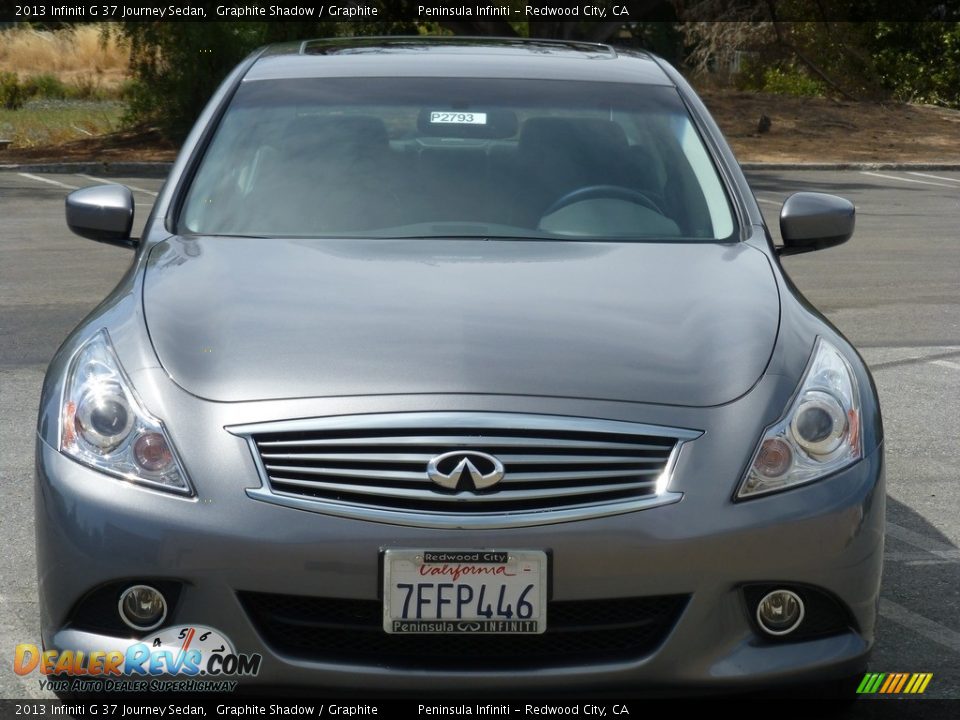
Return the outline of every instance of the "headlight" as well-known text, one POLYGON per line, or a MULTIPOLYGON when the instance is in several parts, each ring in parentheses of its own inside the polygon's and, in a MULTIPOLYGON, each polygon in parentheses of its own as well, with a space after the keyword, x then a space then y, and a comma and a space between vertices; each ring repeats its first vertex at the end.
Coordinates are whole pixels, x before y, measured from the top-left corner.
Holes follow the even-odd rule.
POLYGON ((737 498, 748 498, 812 481, 846 467, 862 457, 861 436, 861 414, 857 382, 850 364, 832 344, 819 337, 797 394, 783 418, 765 431, 737 494, 737 498))
POLYGON ((61 414, 60 451, 80 462, 110 475, 136 483, 184 495, 192 494, 192 490, 161 421, 150 415, 138 400, 118 361, 106 331, 102 330, 78 350, 71 362, 64 391, 61 414))

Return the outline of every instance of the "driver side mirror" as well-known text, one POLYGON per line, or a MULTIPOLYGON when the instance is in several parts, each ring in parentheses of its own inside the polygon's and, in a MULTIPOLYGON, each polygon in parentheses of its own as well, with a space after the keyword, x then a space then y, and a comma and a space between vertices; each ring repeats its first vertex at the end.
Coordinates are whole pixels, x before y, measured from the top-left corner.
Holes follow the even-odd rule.
POLYGON ((117 184, 106 184, 79 189, 66 196, 66 222, 71 231, 83 237, 97 241, 129 248, 137 247, 137 240, 130 237, 134 216, 134 200, 130 189, 125 186, 117 184))
POLYGON ((784 202, 780 215, 780 227, 784 245, 776 250, 782 256, 814 251, 838 245, 849 239, 853 234, 855 223, 855 206, 847 200, 833 195, 809 192, 800 192, 792 195, 784 202))

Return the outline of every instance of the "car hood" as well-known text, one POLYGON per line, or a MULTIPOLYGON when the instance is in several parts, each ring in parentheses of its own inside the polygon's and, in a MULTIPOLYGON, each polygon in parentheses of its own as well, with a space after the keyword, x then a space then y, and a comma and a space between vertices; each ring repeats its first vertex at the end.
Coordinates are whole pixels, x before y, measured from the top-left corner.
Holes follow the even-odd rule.
POLYGON ((148 260, 143 294, 147 327, 160 362, 176 383, 196 396, 221 401, 406 393, 493 393, 590 398, 689 406, 719 405, 745 394, 763 373, 775 343, 779 316, 778 290, 766 255, 745 245, 420 239, 402 240, 323 240, 204 237, 172 238, 155 246, 148 260))

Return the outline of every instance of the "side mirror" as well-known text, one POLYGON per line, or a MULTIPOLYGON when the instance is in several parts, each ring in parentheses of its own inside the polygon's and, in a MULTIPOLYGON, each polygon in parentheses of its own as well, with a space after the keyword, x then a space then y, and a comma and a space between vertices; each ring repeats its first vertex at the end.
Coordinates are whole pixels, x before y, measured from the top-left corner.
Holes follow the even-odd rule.
POLYGON ((129 248, 136 247, 137 241, 130 236, 134 217, 134 201, 130 188, 117 184, 105 184, 80 189, 68 194, 65 202, 66 222, 71 231, 83 237, 97 241, 129 248))
POLYGON ((784 202, 780 215, 780 227, 784 245, 777 250, 780 255, 789 255, 813 251, 838 245, 849 239, 853 233, 855 225, 855 207, 847 200, 833 195, 808 192, 801 192, 792 195, 784 202))

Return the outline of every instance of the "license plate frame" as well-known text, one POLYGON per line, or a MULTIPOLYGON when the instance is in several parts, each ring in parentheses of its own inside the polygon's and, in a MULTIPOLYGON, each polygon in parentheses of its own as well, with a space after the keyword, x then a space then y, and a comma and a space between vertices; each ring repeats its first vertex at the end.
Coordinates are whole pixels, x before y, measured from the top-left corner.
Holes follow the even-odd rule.
POLYGON ((549 555, 542 550, 463 549, 447 550, 392 548, 382 551, 383 583, 382 587, 383 629, 388 634, 540 634, 547 630, 549 555), (417 607, 417 598, 424 598, 421 585, 431 593, 430 601, 417 607), (531 605, 530 617, 520 618, 522 600, 531 605), (450 596, 444 603, 443 589, 436 587, 440 583, 450 586, 450 596), (424 609, 440 613, 441 617, 425 615, 424 609), (490 610, 491 617, 482 616, 481 610, 490 610), (393 586, 404 581, 410 588, 393 586), (501 616, 508 608, 513 617, 501 616), (407 604, 407 618, 403 614, 404 600, 407 604), (411 617, 417 608, 421 617, 411 617), (420 568, 429 568, 426 575, 420 568), (465 593, 461 587, 471 588, 465 593))

